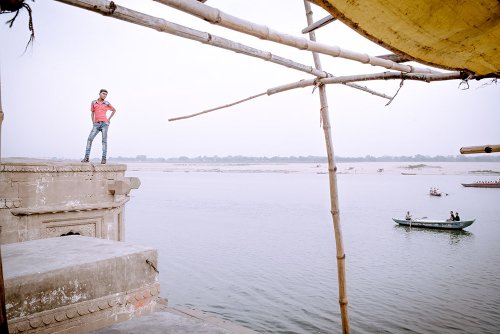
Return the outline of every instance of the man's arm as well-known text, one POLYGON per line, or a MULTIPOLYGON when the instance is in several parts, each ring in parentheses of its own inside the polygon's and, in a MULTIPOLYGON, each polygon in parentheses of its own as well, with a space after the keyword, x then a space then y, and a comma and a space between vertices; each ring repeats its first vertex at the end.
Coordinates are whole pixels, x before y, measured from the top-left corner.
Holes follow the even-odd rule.
POLYGON ((109 106, 111 107, 110 109, 112 112, 109 118, 108 119, 108 123, 114 115, 116 111, 116 110, 113 106, 109 106))
POLYGON ((90 110, 91 114, 91 120, 93 124, 94 122, 94 116, 93 105, 91 102, 91 106, 90 110))

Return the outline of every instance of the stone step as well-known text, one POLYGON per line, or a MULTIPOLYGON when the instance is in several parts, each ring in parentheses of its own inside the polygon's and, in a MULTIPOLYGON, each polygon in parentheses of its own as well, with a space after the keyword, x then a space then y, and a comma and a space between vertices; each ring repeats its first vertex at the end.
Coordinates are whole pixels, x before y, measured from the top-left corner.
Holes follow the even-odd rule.
POLYGON ((128 243, 81 236, 65 236, 3 245, 1 250, 3 265, 7 315, 10 333, 84 333, 141 315, 152 313, 158 303, 159 295, 159 287, 158 274, 155 270, 157 263, 157 249, 128 243))
POLYGON ((89 334, 140 334, 144 333, 153 334, 184 334, 188 333, 205 334, 258 334, 258 332, 230 322, 208 313, 197 310, 179 307, 159 306, 158 311, 152 314, 135 318, 128 321, 116 324, 90 332, 89 334))

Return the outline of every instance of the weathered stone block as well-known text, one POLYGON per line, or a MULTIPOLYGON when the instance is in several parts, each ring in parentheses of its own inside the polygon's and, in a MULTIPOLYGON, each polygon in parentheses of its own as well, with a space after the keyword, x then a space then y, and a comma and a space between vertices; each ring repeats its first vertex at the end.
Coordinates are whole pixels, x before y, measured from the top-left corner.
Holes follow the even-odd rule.
POLYGON ((126 165, 115 164, 101 165, 46 161, 41 160, 33 161, 3 161, 0 165, 0 220, 3 230, 8 232, 1 234, 0 244, 19 242, 63 235, 71 233, 115 240, 123 240, 123 218, 124 206, 129 199, 128 195, 131 189, 135 189, 140 185, 140 181, 133 177, 125 177, 126 165), (110 191, 109 185, 115 185, 115 189, 110 191))
POLYGON ((151 248, 127 243, 81 236, 66 236, 2 245, 2 250, 7 312, 10 333, 26 332, 47 333, 81 333, 114 323, 117 319, 126 320, 140 314, 152 312, 157 303, 159 291, 158 274, 146 261, 157 264, 157 251, 151 248))

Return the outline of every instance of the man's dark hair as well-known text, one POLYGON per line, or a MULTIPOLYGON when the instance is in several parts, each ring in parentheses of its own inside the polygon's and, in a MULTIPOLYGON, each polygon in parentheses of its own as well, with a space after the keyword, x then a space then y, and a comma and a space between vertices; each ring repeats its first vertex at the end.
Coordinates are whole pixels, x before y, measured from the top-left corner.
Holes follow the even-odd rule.
POLYGON ((99 93, 99 94, 103 92, 109 93, 108 92, 106 89, 101 89, 99 93))

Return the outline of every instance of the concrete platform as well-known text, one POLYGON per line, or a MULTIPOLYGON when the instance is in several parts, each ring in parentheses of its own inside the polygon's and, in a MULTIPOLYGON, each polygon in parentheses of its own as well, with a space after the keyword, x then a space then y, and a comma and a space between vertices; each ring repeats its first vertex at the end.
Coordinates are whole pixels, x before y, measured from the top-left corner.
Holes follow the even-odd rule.
POLYGON ((139 334, 143 333, 154 334, 245 334, 259 334, 257 332, 221 319, 207 313, 195 310, 184 308, 174 308, 165 306, 158 309, 158 311, 150 315, 143 316, 91 332, 88 334, 139 334))
POLYGON ((158 274, 153 267, 157 265, 157 252, 154 248, 127 243, 81 236, 65 236, 4 245, 1 246, 4 276, 7 315, 10 333, 83 333, 153 312, 159 299, 159 289, 158 274))
POLYGON ((124 211, 131 189, 137 189, 140 185, 140 179, 132 177, 125 177, 126 165, 117 164, 95 165, 83 163, 60 162, 47 160, 17 159, 3 159, 0 165, 0 219, 2 230, 0 237, 0 244, 6 244, 75 234, 119 241, 124 240, 124 211))

